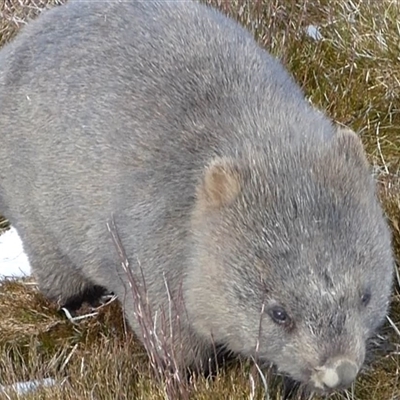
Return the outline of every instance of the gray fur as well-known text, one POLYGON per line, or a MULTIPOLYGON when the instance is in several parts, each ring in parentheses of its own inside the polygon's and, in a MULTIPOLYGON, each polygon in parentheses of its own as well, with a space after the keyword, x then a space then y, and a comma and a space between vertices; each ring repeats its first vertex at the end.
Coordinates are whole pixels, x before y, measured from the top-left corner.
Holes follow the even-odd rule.
POLYGON ((83 2, 75 1, 43 13, 0 52, 0 209, 18 230, 43 294, 64 305, 95 285, 111 290, 122 300, 129 323, 140 338, 141 332, 133 312, 132 296, 126 295, 127 282, 106 224, 112 214, 131 266, 139 279, 139 262, 145 278, 148 300, 154 312, 169 308, 169 295, 177 302, 182 296, 187 311, 180 315, 180 331, 171 342, 181 366, 195 367, 212 355, 213 341, 242 356, 252 356, 259 342, 258 359, 275 364, 280 371, 301 382, 326 389, 320 382, 335 386, 336 378, 349 385, 348 370, 355 374, 364 361, 366 340, 385 319, 391 290, 393 264, 390 235, 360 143, 353 133, 341 135, 326 116, 312 108, 283 66, 255 43, 250 34, 217 11, 193 2, 83 2), (205 173, 219 170, 213 163, 222 165, 222 178, 241 189, 225 204, 214 208, 200 197, 206 192, 205 173), (282 326, 272 321, 270 310, 279 303, 290 316, 290 323, 282 326), (372 297, 368 305, 362 306, 361 298, 368 291, 372 297))

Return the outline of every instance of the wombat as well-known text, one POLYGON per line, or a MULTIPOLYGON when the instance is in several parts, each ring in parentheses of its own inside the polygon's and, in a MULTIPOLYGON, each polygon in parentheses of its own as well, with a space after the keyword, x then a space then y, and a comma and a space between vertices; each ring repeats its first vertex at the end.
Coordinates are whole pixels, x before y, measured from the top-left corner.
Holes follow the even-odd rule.
POLYGON ((367 340, 383 322, 388 309, 393 276, 393 260, 390 231, 376 194, 376 187, 360 139, 352 130, 337 127, 326 115, 309 104, 299 86, 278 60, 257 45, 252 35, 233 20, 206 5, 188 1, 102 2, 73 1, 43 13, 0 52, 0 209, 17 229, 43 294, 64 306, 104 287, 119 297, 132 330, 143 339, 130 285, 106 222, 113 220, 134 277, 146 294, 141 300, 153 311, 155 337, 166 339, 167 353, 173 353, 180 369, 195 369, 207 364, 217 344, 240 357, 255 357, 261 365, 272 363, 281 373, 315 390, 328 391, 348 387, 356 378, 365 358, 367 340))

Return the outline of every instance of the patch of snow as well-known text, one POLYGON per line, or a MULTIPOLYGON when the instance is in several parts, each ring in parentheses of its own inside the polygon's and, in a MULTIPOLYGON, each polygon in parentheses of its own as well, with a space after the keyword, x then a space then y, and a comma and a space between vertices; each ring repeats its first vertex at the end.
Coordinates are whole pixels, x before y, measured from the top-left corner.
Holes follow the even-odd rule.
POLYGON ((12 227, 0 236, 0 280, 10 278, 19 278, 29 276, 31 273, 31 268, 26 254, 23 249, 22 242, 15 228, 12 227))
POLYGON ((323 37, 319 30, 319 27, 314 25, 310 25, 306 28, 306 32, 308 36, 317 41, 321 40, 323 37))
POLYGON ((51 378, 45 378, 47 379, 31 381, 23 382, 18 382, 8 386, 0 386, 0 393, 7 393, 11 394, 11 392, 17 393, 19 395, 23 395, 36 390, 40 387, 43 386, 47 387, 52 386, 56 384, 55 380, 51 378))

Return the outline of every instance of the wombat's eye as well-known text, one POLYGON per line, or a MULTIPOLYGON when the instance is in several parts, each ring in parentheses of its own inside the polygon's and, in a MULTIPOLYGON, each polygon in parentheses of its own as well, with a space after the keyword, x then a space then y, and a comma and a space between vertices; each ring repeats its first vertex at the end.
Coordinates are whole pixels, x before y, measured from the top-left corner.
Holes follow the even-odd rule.
POLYGON ((365 291, 367 292, 364 292, 361 298, 361 302, 364 307, 368 305, 370 301, 371 297, 371 293, 369 291, 365 291))
POLYGON ((275 306, 270 309, 269 312, 270 317, 272 318, 275 323, 280 324, 287 324, 290 320, 289 316, 283 308, 279 306, 275 306))

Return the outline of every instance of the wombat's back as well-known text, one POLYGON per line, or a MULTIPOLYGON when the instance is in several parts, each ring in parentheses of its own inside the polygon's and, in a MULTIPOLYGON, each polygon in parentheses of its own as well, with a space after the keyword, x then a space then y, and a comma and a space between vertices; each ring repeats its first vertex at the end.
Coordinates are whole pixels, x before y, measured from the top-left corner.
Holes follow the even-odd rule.
MULTIPOLYGON (((76 149, 90 142, 103 144, 102 157, 112 145, 113 150, 128 148, 129 157, 137 151, 149 157, 157 153, 151 163, 167 165, 169 158, 178 156, 186 149, 184 162, 196 162, 204 149, 210 157, 210 148, 261 136, 268 142, 271 136, 278 137, 292 134, 291 140, 299 138, 299 132, 308 138, 315 134, 315 123, 319 122, 319 133, 331 134, 330 124, 305 104, 302 93, 277 61, 257 47, 252 37, 236 24, 210 8, 191 2, 81 2, 75 1, 46 13, 37 21, 28 26, 10 47, 1 68, 3 89, 0 95, 5 117, 18 115, 18 121, 13 120, 13 128, 4 130, 6 135, 25 137, 25 132, 34 130, 34 123, 38 124, 35 141, 41 147, 51 141, 53 152, 68 142, 76 149), (8 101, 20 98, 20 103, 8 101)), ((10 125, 9 121, 2 120, 2 126, 10 125)))

